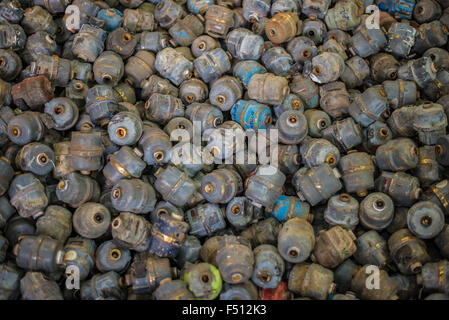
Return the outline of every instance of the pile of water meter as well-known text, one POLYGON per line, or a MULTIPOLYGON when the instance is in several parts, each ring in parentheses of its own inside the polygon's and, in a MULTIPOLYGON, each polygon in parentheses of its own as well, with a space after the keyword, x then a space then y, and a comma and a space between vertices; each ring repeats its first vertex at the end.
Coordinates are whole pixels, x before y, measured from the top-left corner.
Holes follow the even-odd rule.
POLYGON ((449 136, 447 132, 449 105, 449 0, 214 0, 99 0, 2 0, 0 10, 0 299, 224 299, 449 299, 449 136))

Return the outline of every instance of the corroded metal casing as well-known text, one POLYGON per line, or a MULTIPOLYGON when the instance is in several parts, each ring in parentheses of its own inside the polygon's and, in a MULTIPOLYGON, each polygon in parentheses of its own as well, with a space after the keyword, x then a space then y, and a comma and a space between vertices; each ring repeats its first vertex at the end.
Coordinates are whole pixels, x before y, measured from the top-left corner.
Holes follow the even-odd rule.
POLYGON ((278 161, 280 170, 286 175, 290 175, 295 173, 299 169, 301 162, 301 155, 297 146, 295 145, 278 145, 278 161))
POLYGON ((102 126, 106 126, 111 118, 115 114, 119 111, 119 108, 117 100, 115 97, 114 91, 111 86, 105 84, 103 85, 96 85, 92 87, 87 91, 85 108, 94 124, 98 124, 102 126))
POLYGON ((376 29, 372 28, 368 29, 366 26, 362 26, 353 36, 350 41, 351 46, 349 50, 361 57, 365 58, 379 52, 381 50, 387 45, 387 41, 386 37, 384 33, 381 29, 376 29))
POLYGON ((425 88, 436 79, 437 69, 435 65, 430 57, 423 57, 413 60, 409 60, 398 68, 398 78, 404 80, 412 80, 416 82, 417 86, 423 89, 425 88))
POLYGON ((354 100, 351 104, 348 109, 349 114, 353 117, 355 121, 366 127, 372 123, 378 120, 381 116, 387 109, 388 103, 386 92, 384 91, 383 87, 379 85, 367 89, 361 94, 356 96, 354 100))
POLYGON ((225 38, 228 33, 229 29, 234 26, 234 12, 230 9, 224 6, 212 5, 207 10, 205 17, 205 30, 207 34, 214 38, 225 38))
POLYGON ((389 80, 384 81, 382 84, 388 100, 389 106, 395 109, 404 106, 412 105, 416 103, 417 97, 417 87, 415 81, 405 81, 401 79, 398 79, 393 81, 389 80))
POLYGON ((216 298, 219 294, 222 288, 222 280, 218 269, 212 265, 207 263, 199 263, 188 267, 184 275, 184 281, 189 289, 194 295, 196 299, 208 300, 212 300, 216 298))
POLYGON ((178 87, 182 81, 183 81, 191 78, 193 70, 193 63, 186 58, 179 52, 172 48, 165 48, 157 53, 155 63, 155 67, 161 76, 169 80, 178 87))
POLYGON ((174 25, 175 22, 182 17, 185 13, 183 9, 179 4, 172 0, 165 0, 167 1, 162 1, 156 6, 155 10, 154 15, 157 21, 162 28, 169 28, 174 25))
POLYGON ((235 171, 231 169, 224 168, 220 168, 211 172, 203 177, 201 181, 201 187, 202 193, 206 200, 212 203, 220 203, 224 204, 227 203, 239 193, 243 190, 243 182, 239 174, 235 171))
POLYGON ((69 98, 63 97, 57 97, 46 103, 44 108, 45 113, 51 116, 54 122, 54 129, 60 131, 65 131, 71 128, 75 125, 78 120, 79 115, 79 111, 78 107, 74 101, 69 98))
POLYGON ((149 165, 160 165, 168 162, 170 158, 170 149, 172 148, 172 144, 168 135, 162 130, 156 127, 144 127, 143 133, 138 143, 139 149, 143 151, 143 160, 149 165))
POLYGON ((43 176, 51 172, 53 168, 54 158, 54 152, 50 147, 45 144, 37 142, 32 142, 22 147, 18 152, 16 156, 15 163, 17 167, 24 171, 29 171, 37 175, 43 176))
POLYGON ((274 288, 278 287, 279 283, 281 282, 285 267, 285 263, 275 247, 271 245, 260 245, 254 249, 254 268, 253 273, 251 279, 258 287, 264 288, 274 288))
POLYGON ((28 8, 24 11, 24 15, 21 24, 24 30, 28 34, 32 34, 39 31, 44 31, 53 36, 56 32, 57 27, 54 21, 52 15, 48 11, 41 7, 36 4, 34 7, 28 8))
POLYGON ((292 218, 298 217, 299 218, 304 218, 310 222, 313 220, 313 216, 310 212, 310 206, 307 202, 303 202, 298 198, 293 196, 289 196, 281 195, 276 201, 273 208, 272 215, 274 217, 280 222, 284 222, 292 218))
POLYGON ((417 276, 417 280, 418 284, 422 285, 425 289, 430 290, 442 292, 448 294, 449 290, 449 279, 448 274, 449 268, 449 262, 446 260, 442 260, 438 262, 430 262, 425 264, 422 269, 422 273, 417 276))
POLYGON ((373 78, 376 82, 380 83, 386 80, 395 80, 397 77, 397 72, 400 65, 398 61, 391 55, 387 53, 378 53, 371 56, 370 61, 371 74, 373 78))
POLYGON ((7 125, 7 130, 8 138, 14 143, 20 145, 24 145, 33 141, 38 141, 42 139, 46 131, 43 120, 44 118, 43 114, 37 112, 29 111, 25 112, 11 118, 7 125))
POLYGON ((316 263, 308 264, 310 263, 297 263, 292 269, 289 274, 288 281, 288 288, 289 290, 302 296, 308 297, 320 300, 325 300, 334 293, 336 287, 334 282, 334 275, 332 271, 316 263))
POLYGON ((447 224, 446 224, 440 234, 436 237, 434 241, 440 252, 442 256, 446 258, 446 260, 449 256, 449 225, 447 224))
POLYGON ((208 8, 209 7, 215 4, 215 0, 187 0, 187 4, 186 5, 188 10, 193 13, 195 14, 199 14, 203 15, 207 12, 208 8))
POLYGON ((258 295, 257 287, 250 281, 246 281, 246 282, 238 284, 232 284, 224 283, 223 289, 220 295, 220 300, 253 300, 257 299, 258 295))
POLYGON ((351 290, 355 292, 361 299, 370 300, 397 300, 398 298, 397 294, 398 288, 398 284, 393 279, 389 277, 388 273, 384 270, 380 268, 379 279, 379 286, 380 290, 375 290, 369 289, 366 285, 367 281, 369 281, 367 278, 373 273, 369 271, 370 265, 366 265, 361 268, 358 271, 354 276, 351 282, 351 290))
MULTIPOLYGON (((22 276, 22 272, 16 267, 5 264, 0 264, 0 276, 4 279, 8 279, 1 282, 0 287, 0 298, 3 300, 12 300, 17 299, 20 293, 19 288, 20 290, 20 281, 22 276)), ((56 288, 60 289, 59 288, 56 284, 56 288)))
POLYGON ((276 44, 287 42, 291 40, 298 34, 302 31, 302 22, 300 21, 296 12, 280 12, 275 14, 272 18, 267 20, 265 24, 265 33, 270 41, 276 44))
POLYGON ((393 111, 391 115, 387 121, 388 125, 392 131, 396 136, 411 137, 417 133, 413 127, 413 123, 414 111, 416 108, 416 106, 404 106, 400 108, 393 111))
POLYGON ((119 180, 127 178, 140 178, 143 171, 146 167, 146 163, 141 159, 142 153, 137 148, 133 149, 127 146, 123 146, 120 150, 111 155, 108 160, 109 160, 103 170, 103 174, 105 177, 108 185, 112 185, 116 184, 119 180))
POLYGON ((401 171, 393 173, 391 172, 383 171, 379 177, 375 181, 376 190, 387 193, 395 202, 396 205, 410 206, 419 198, 422 191, 420 187, 419 180, 415 177, 411 175, 401 171))
POLYGON ((160 258, 144 252, 140 255, 136 255, 126 275, 122 278, 125 285, 130 286, 133 293, 140 294, 152 293, 164 279, 170 279, 173 275, 173 271, 170 265, 169 259, 165 258, 160 258))
POLYGON ((151 223, 141 216, 128 212, 121 212, 119 216, 112 221, 111 226, 111 230, 113 241, 122 247, 138 252, 142 252, 148 250, 151 239, 151 223))
POLYGON ((154 62, 155 64, 155 56, 152 52, 144 50, 140 50, 128 59, 124 69, 124 73, 126 78, 126 82, 134 87, 138 88, 142 88, 144 81, 150 77, 155 71, 154 62))
POLYGON ((11 91, 12 99, 15 105, 21 109, 24 110, 28 109, 35 110, 39 108, 54 98, 54 87, 45 75, 39 75, 37 76, 25 79, 21 82, 11 87, 11 91))
POLYGON ((307 120, 303 113, 298 110, 285 110, 279 117, 276 122, 275 127, 278 131, 279 139, 282 143, 287 144, 298 144, 306 138, 308 130, 307 120))
POLYGON ((10 202, 16 209, 20 216, 25 217, 32 217, 36 219, 44 214, 43 210, 47 207, 49 201, 47 197, 45 188, 37 178, 31 173, 25 173, 16 176, 11 182, 8 193, 9 193, 10 202))
POLYGON ((312 71, 310 77, 313 81, 318 83, 323 84, 336 81, 342 74, 345 68, 345 64, 343 58, 339 54, 331 52, 324 52, 312 58, 312 71))
POLYGON ((270 108, 266 105, 253 100, 238 100, 233 106, 231 110, 231 114, 232 120, 237 122, 246 130, 252 129, 256 130, 263 129, 267 129, 272 121, 272 116, 270 108))
POLYGON ((112 204, 116 210, 131 212, 138 214, 145 214, 153 210, 156 203, 156 194, 153 188, 150 184, 139 179, 122 179, 114 185, 112 189, 111 198, 112 204))
POLYGON ((431 201, 441 207, 441 209, 445 210, 446 214, 449 213, 449 202, 447 202, 447 196, 449 193, 449 181, 446 179, 441 181, 430 186, 429 190, 425 193, 423 198, 426 200, 431 201))
POLYGON ((318 50, 314 43, 312 39, 303 36, 299 36, 292 39, 288 42, 286 49, 291 55, 293 59, 297 62, 303 63, 310 60, 318 54, 318 50))
POLYGON ((444 227, 444 223, 445 219, 444 214, 441 208, 436 204, 430 201, 421 201, 414 204, 409 210, 407 214, 407 225, 410 231, 416 236, 421 239, 431 239, 437 236, 441 232, 444 227))
POLYGON ((376 153, 376 163, 377 167, 381 170, 396 171, 403 171, 415 168, 418 164, 419 158, 418 154, 419 150, 413 140, 406 138, 396 138, 398 139, 393 139, 382 145, 377 148, 376 153))
POLYGON ((145 31, 139 34, 137 48, 135 49, 140 50, 146 50, 151 52, 156 53, 169 46, 170 37, 167 32, 163 31, 155 31, 151 32, 145 31))
MULTIPOLYGON (((205 102, 209 95, 209 90, 208 85, 201 80, 196 78, 191 78, 191 79, 183 81, 179 88, 179 95, 183 103, 188 104, 198 102, 200 103, 205 102)), ((216 98, 211 99, 216 105, 216 98)), ((218 79, 214 84, 219 81, 218 79)))
POLYGON ((258 216, 261 210, 252 204, 250 200, 245 197, 235 197, 227 204, 225 212, 226 218, 229 223, 234 227, 238 229, 246 229, 250 223, 258 216))
POLYGON ((99 203, 90 202, 86 202, 80 206, 76 209, 73 215, 73 227, 76 232, 80 235, 86 238, 91 239, 95 239, 100 237, 105 234, 108 230, 110 226, 111 219, 111 215, 108 209, 103 205, 99 203))
MULTIPOLYGON (((97 18, 104 21, 104 27, 103 27, 106 31, 111 32, 119 28, 122 23, 122 19, 123 13, 117 9, 113 8, 110 8, 106 9, 106 8, 100 10, 97 15, 97 18)), ((64 0, 67 1, 69 0, 64 0)))
POLYGON ((420 273, 423 265, 430 260, 424 241, 417 238, 407 229, 400 229, 391 235, 388 241, 389 250, 393 261, 394 261, 400 272, 407 275, 420 273))
POLYGON ((183 217, 180 215, 171 213, 171 215, 161 215, 157 221, 154 224, 151 231, 152 235, 149 248, 150 252, 160 257, 174 258, 185 241, 189 228, 189 224, 183 221, 183 217))
POLYGON ((448 166, 449 164, 449 135, 444 135, 446 136, 439 137, 437 141, 437 159, 440 164, 444 166, 448 166))
POLYGON ((99 273, 95 274, 92 278, 86 281, 81 285, 80 294, 82 300, 89 300, 108 299, 119 300, 125 298, 125 293, 121 287, 120 276, 119 274, 113 271, 105 273, 99 273))
MULTIPOLYGON (((106 50, 116 53, 119 56, 124 59, 132 55, 137 44, 137 38, 129 33, 128 31, 123 28, 119 28, 109 33, 106 42, 106 50)), ((121 62, 116 66, 120 66, 121 62)), ((114 65, 114 63, 111 64, 114 65)))
POLYGON ((5 49, 11 49, 17 51, 23 49, 25 46, 27 38, 25 32, 21 26, 17 24, 3 24, 0 26, 0 30, 4 36, 0 40, 0 48, 5 49))
POLYGON ((263 65, 256 61, 252 60, 246 60, 244 61, 240 61, 235 64, 233 68, 233 75, 236 77, 240 79, 240 80, 246 89, 247 88, 249 81, 254 74, 261 73, 267 73, 266 69, 263 65))
POLYGON ((6 224, 11 217, 12 217, 15 212, 15 211, 14 207, 10 204, 9 200, 4 196, 0 196, 0 227, 1 229, 6 231, 5 228, 6 224))
POLYGON ((241 232, 241 236, 246 238, 251 241, 253 247, 257 246, 261 244, 269 244, 276 245, 278 236, 281 226, 279 222, 271 217, 266 219, 261 220, 253 224, 245 230, 241 232))
POLYGON ((421 24, 418 29, 417 36, 415 40, 415 44, 413 48, 416 53, 420 54, 424 53, 428 49, 434 47, 440 47, 444 46, 447 42, 449 33, 447 27, 438 20, 435 20, 428 23, 421 24))
POLYGON ((336 81, 320 86, 320 107, 333 118, 341 118, 343 115, 348 113, 348 109, 350 104, 349 94, 346 89, 345 83, 340 81, 336 81))
POLYGON ((45 235, 53 238, 54 239, 65 243, 66 240, 70 235, 72 231, 72 215, 70 211, 63 207, 55 205, 51 205, 46 208, 44 215, 39 218, 36 223, 36 235, 45 235))
POLYGON ((250 99, 253 99, 261 103, 265 103, 274 105, 278 105, 282 103, 286 96, 290 93, 290 89, 288 85, 288 81, 284 77, 280 77, 270 73, 266 73, 264 74, 255 74, 251 77, 247 87, 248 91, 248 95, 250 99))
POLYGON ((271 212, 275 201, 281 195, 284 182, 286 178, 284 174, 275 167, 267 165, 260 165, 253 176, 250 176, 246 187, 245 196, 254 202, 254 204, 265 207, 265 211, 271 212))
POLYGON ((368 190, 374 189, 374 176, 375 168, 372 160, 372 156, 364 152, 358 152, 354 150, 354 152, 348 152, 348 154, 342 157, 339 162, 339 168, 342 173, 342 180, 343 180, 346 192, 351 193, 357 193, 358 196, 365 196, 368 190))
POLYGON ((133 145, 138 142, 142 135, 143 129, 143 125, 141 120, 139 116, 132 112, 123 111, 114 115, 111 119, 108 124, 108 135, 110 139, 114 144, 122 146, 127 145, 133 145))
POLYGON ((151 12, 137 8, 138 9, 125 9, 123 13, 123 20, 122 25, 126 28, 131 32, 135 32, 135 33, 139 32, 152 31, 156 28, 157 24, 155 20, 155 15, 151 12))
POLYGON ((438 146, 424 146, 419 148, 419 161, 416 167, 413 172, 418 177, 420 181, 423 186, 427 186, 433 183, 441 180, 440 168, 437 159, 438 153, 441 152, 438 146))
POLYGON ((342 151, 347 151, 358 145, 362 142, 362 132, 359 124, 356 124, 352 118, 349 117, 342 120, 333 121, 335 122, 331 126, 323 130, 323 138, 324 138, 330 141, 335 145, 342 151))
POLYGON ((94 202, 99 200, 100 194, 100 188, 98 184, 95 180, 88 176, 82 175, 75 172, 71 172, 66 175, 64 175, 58 184, 56 190, 56 195, 59 200, 68 205, 74 208, 76 208, 86 202, 94 202))
POLYGON ((193 41, 199 36, 204 33, 204 27, 202 22, 196 15, 190 14, 182 19, 177 20, 177 22, 169 29, 169 33, 176 42, 181 46, 186 47, 192 45, 193 41))
POLYGON ((9 49, 8 50, 0 49, 0 75, 3 80, 7 81, 11 81, 15 79, 19 75, 23 68, 22 61, 16 53, 9 49))
POLYGON ((196 186, 194 182, 186 173, 182 172, 174 166, 167 166, 167 169, 160 168, 156 171, 155 175, 157 179, 154 184, 154 188, 161 194, 164 200, 168 201, 177 206, 181 207, 188 203, 190 203, 196 192, 196 186))
POLYGON ((72 51, 74 55, 84 61, 89 62, 94 62, 104 49, 104 41, 106 40, 107 34, 104 30, 94 26, 86 24, 83 24, 79 32, 75 36, 73 42, 72 51))
POLYGON ((264 50, 264 42, 263 38, 259 35, 255 34, 249 30, 244 28, 237 28, 228 33, 226 38, 226 42, 227 48, 232 55, 234 57, 241 60, 258 60, 262 54, 264 50))
POLYGON ((236 78, 228 76, 224 76, 214 81, 211 87, 209 98, 212 104, 218 107, 223 111, 227 111, 230 110, 236 101, 242 98, 243 93, 243 89, 241 84, 236 78))
MULTIPOLYGON (((21 238, 26 235, 35 235, 35 224, 33 220, 29 218, 26 218, 16 215, 9 219, 5 229, 5 236, 8 241, 10 246, 13 247, 18 243, 21 238)), ((14 215, 14 209, 13 212, 14 215)))
POLYGON ((354 254, 357 248, 354 242, 356 238, 352 231, 344 229, 339 226, 335 226, 318 234, 314 248, 312 259, 317 261, 321 265, 328 268, 334 268, 339 265, 345 260, 354 254))
POLYGON ((446 114, 442 106, 438 104, 434 103, 432 104, 424 104, 419 106, 414 110, 413 121, 413 125, 414 129, 418 132, 419 141, 427 145, 432 145, 436 143, 439 137, 446 135, 446 129, 448 122, 446 114))
POLYGON ((224 229, 226 227, 226 223, 224 219, 224 210, 216 204, 212 203, 205 203, 197 206, 185 212, 185 217, 190 226, 189 234, 199 237, 209 236, 220 230, 224 229))
POLYGON ((338 225, 344 228, 351 230, 355 229, 359 222, 359 205, 358 201, 354 198, 347 194, 342 193, 342 194, 332 196, 328 201, 327 206, 324 212, 324 219, 328 224, 333 225, 338 225))
POLYGON ((359 87, 363 82, 365 78, 369 76, 370 72, 370 68, 366 60, 356 55, 345 61, 345 67, 343 72, 340 76, 341 80, 345 83, 348 88, 352 88, 359 87))
POLYGON ((183 280, 178 280, 164 279, 154 293, 154 298, 157 300, 194 300, 194 295, 187 289, 186 285, 183 280))
POLYGON ((29 236, 24 236, 14 248, 14 252, 16 256, 16 264, 21 268, 32 271, 41 271, 49 273, 56 272, 61 270, 64 252, 63 251, 63 243, 48 236, 41 235, 35 236, 27 235, 29 236))
POLYGON ((394 22, 390 27, 387 34, 388 40, 388 45, 385 50, 390 52, 394 55, 401 58, 407 58, 409 55, 414 45, 416 36, 418 32, 413 26, 406 22, 394 22))
POLYGON ((326 25, 322 20, 316 19, 306 19, 303 23, 302 31, 302 35, 308 37, 314 41, 316 45, 318 45, 322 43, 326 35, 327 31, 326 25))
POLYGON ((368 229, 377 230, 382 230, 388 227, 391 223, 394 217, 394 205, 392 199, 386 194, 379 192, 374 192, 365 197, 360 204, 359 215, 361 225, 368 229))
POLYGON ((363 11, 358 5, 356 1, 350 0, 346 0, 342 1, 338 1, 333 8, 330 8, 325 15, 324 19, 329 30, 339 29, 344 31, 348 31, 353 29, 360 24, 363 11))
POLYGON ((230 54, 226 52, 221 48, 217 48, 210 51, 204 53, 193 61, 195 69, 199 76, 205 83, 209 83, 221 77, 225 73, 231 69, 230 54))
POLYGON ((0 157, 0 195, 1 195, 5 194, 8 190, 10 185, 10 183, 13 178, 15 174, 14 170, 10 163, 8 159, 4 157, 0 157))
POLYGON ((147 119, 156 123, 165 124, 174 117, 180 117, 184 116, 185 109, 181 99, 175 97, 171 95, 166 95, 158 93, 153 93, 145 104, 145 114, 147 119))
MULTIPOLYGON (((231 284, 235 284, 242 283, 250 279, 253 272, 254 260, 254 255, 249 242, 245 239, 236 239, 231 241, 226 241, 217 249, 216 260, 217 266, 224 281, 231 284)), ((224 236, 227 237, 236 237, 234 236, 224 236)))
POLYGON ((286 221, 283 225, 281 230, 279 231, 277 247, 280 255, 287 261, 293 263, 298 263, 306 260, 311 253, 315 245, 315 238, 314 231, 311 225, 307 220, 295 217, 286 221))
POLYGON ((300 199, 304 201, 304 200, 310 203, 310 205, 314 206, 324 200, 328 199, 343 187, 339 179, 340 173, 336 174, 336 168, 332 169, 327 163, 323 163, 318 166, 308 169, 304 167, 297 171, 293 177, 292 183, 300 199))
POLYGON ((376 121, 364 129, 364 140, 363 145, 366 150, 371 153, 376 150, 378 146, 382 145, 389 141, 393 138, 393 134, 388 125, 381 121, 376 121))
POLYGON ((359 236, 355 242, 358 250, 354 254, 354 258, 362 265, 369 264, 378 266, 380 268, 384 268, 390 260, 387 242, 376 230, 371 230, 366 232, 359 236))
POLYGON ((95 131, 73 131, 71 137, 70 147, 69 147, 71 166, 74 170, 78 170, 83 174, 87 174, 91 171, 99 170, 102 164, 103 148, 101 137, 101 132, 95 131))
POLYGON ((310 137, 317 138, 321 138, 323 135, 323 131, 330 126, 332 122, 331 119, 327 113, 321 110, 317 109, 309 109, 305 110, 304 114, 307 120, 308 126, 308 133, 310 137))
POLYGON ((96 254, 96 265, 97 269, 104 273, 109 271, 113 271, 121 273, 127 268, 131 260, 131 254, 129 250, 124 248, 120 248, 114 241, 110 240, 102 243, 97 249, 96 254))
POLYGON ((304 103, 306 108, 316 108, 319 104, 319 88, 317 84, 311 80, 309 76, 304 75, 300 74, 295 74, 292 79, 289 85, 291 92, 299 96, 304 103))
POLYGON ((40 272, 27 272, 24 277, 20 281, 20 290, 23 300, 64 300, 60 289, 56 281, 50 279, 40 272))
POLYGON ((124 73, 124 64, 122 58, 116 53, 112 51, 103 51, 93 64, 93 71, 95 80, 99 84, 103 84, 113 86, 117 85, 124 73))

